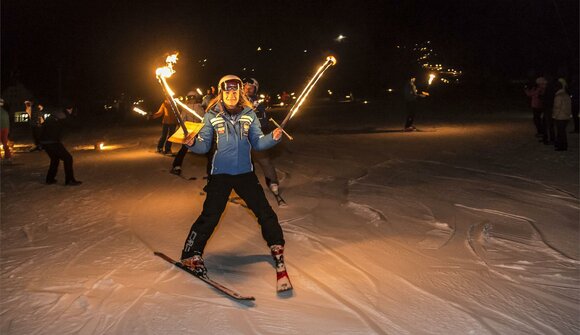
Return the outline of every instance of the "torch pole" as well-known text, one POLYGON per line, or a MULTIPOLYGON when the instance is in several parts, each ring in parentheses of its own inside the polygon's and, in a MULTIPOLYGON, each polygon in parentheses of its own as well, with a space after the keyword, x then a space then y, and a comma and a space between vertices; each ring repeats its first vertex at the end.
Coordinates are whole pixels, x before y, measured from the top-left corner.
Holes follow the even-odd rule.
POLYGON ((171 94, 167 91, 166 86, 167 85, 164 78, 157 76, 158 80, 161 86, 165 96, 168 101, 169 101, 170 107, 176 118, 180 127, 181 127, 184 133, 184 137, 188 135, 188 132, 182 117, 177 106, 176 105, 171 94))
POLYGON ((328 68, 336 63, 336 59, 330 55, 326 61, 318 70, 310 81, 306 86, 280 125, 279 128, 283 129, 286 125, 290 118, 297 112, 299 108, 305 100, 308 95, 322 75, 328 68))

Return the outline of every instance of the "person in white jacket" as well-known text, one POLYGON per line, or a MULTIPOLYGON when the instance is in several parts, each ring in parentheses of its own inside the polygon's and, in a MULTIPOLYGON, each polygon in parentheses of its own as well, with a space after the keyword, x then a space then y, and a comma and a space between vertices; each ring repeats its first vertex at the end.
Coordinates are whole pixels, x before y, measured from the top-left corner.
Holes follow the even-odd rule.
POLYGON ((567 151, 567 141, 566 128, 571 116, 571 99, 566 90, 566 81, 561 77, 555 85, 556 91, 552 113, 552 117, 556 126, 555 151, 567 151))

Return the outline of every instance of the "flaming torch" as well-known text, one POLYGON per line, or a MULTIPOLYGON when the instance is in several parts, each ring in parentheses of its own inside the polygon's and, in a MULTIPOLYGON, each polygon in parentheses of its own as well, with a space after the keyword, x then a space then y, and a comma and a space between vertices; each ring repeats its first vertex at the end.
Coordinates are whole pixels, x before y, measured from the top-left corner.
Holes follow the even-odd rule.
POLYGON ((326 60, 314 75, 310 81, 306 86, 300 95, 297 99, 294 105, 290 110, 285 118, 279 126, 280 129, 284 128, 287 123, 299 110, 301 106, 304 102, 310 92, 316 84, 318 80, 322 77, 323 73, 331 66, 335 65, 337 61, 334 56, 327 56, 326 60))
POLYGON ((436 75, 432 73, 430 74, 429 75, 428 85, 431 85, 433 81, 436 76, 436 75))
POLYGON ((133 110, 134 111, 141 115, 145 115, 143 116, 147 115, 147 113, 141 109, 137 107, 134 107, 133 110))
POLYGON ((176 65, 178 53, 170 55, 166 57, 166 66, 162 67, 156 69, 156 76, 170 105, 171 109, 184 133, 184 135, 188 135, 188 131, 182 118, 176 105, 175 101, 173 97, 175 94, 171 89, 167 83, 166 79, 172 76, 175 71, 173 67, 175 63, 176 65))

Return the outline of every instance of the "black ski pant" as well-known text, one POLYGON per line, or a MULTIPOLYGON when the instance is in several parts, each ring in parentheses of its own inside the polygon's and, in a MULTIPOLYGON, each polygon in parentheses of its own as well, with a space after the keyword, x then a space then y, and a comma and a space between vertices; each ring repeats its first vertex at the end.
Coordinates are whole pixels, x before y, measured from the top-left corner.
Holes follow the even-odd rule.
POLYGON ((567 140, 566 128, 568 123, 568 120, 554 120, 554 121, 556 128, 556 133, 555 148, 559 150, 567 150, 568 145, 567 140))
POLYGON ((181 167, 183 163, 183 161, 188 150, 188 148, 184 145, 182 145, 180 149, 174 159, 173 163, 173 167, 179 166, 181 167))
POLYGON ((415 101, 407 101, 405 106, 406 108, 406 113, 407 115, 405 124, 404 128, 408 128, 412 126, 413 126, 417 108, 417 102, 415 101))
POLYGON ((555 136, 554 121, 551 114, 547 109, 544 113, 544 127, 545 127, 543 135, 543 142, 546 143, 553 143, 555 140, 555 136))
POLYGON ((543 117, 544 110, 541 108, 532 108, 533 116, 533 121, 536 128, 537 134, 544 134, 545 130, 544 122, 543 117))
POLYGON ((276 170, 271 160, 270 155, 270 150, 266 150, 264 151, 252 151, 252 157, 261 167, 264 174, 266 183, 268 187, 273 183, 279 184, 276 170))
POLYGON ((579 107, 578 105, 573 103, 572 108, 572 114, 574 127, 573 131, 574 133, 578 133, 580 129, 579 111, 579 107))
POLYGON ((167 139, 175 132, 176 126, 175 124, 163 124, 162 127, 162 133, 158 142, 157 149, 158 151, 162 151, 162 149, 165 153, 169 153, 171 150, 172 142, 171 142, 167 139))
POLYGON ((42 130, 43 131, 41 126, 31 126, 31 130, 34 144, 37 148, 42 148, 42 146, 40 143, 40 138, 42 134, 42 130))
POLYGON ((235 175, 219 174, 210 176, 207 184, 204 189, 206 192, 206 199, 203 205, 203 210, 201 214, 193 224, 186 240, 182 252, 181 259, 189 258, 196 254, 201 255, 203 252, 207 242, 216 227, 228 201, 232 189, 244 200, 249 208, 255 215, 261 228, 262 235, 268 246, 277 245, 284 245, 283 231, 278 221, 277 216, 269 204, 266 198, 263 190, 254 171, 239 175, 235 175))
POLYGON ((55 179, 60 161, 61 159, 64 165, 65 179, 65 183, 76 179, 74 178, 73 165, 73 159, 72 155, 68 152, 62 143, 52 143, 48 144, 43 144, 43 148, 50 158, 50 164, 46 178, 47 183, 55 179))

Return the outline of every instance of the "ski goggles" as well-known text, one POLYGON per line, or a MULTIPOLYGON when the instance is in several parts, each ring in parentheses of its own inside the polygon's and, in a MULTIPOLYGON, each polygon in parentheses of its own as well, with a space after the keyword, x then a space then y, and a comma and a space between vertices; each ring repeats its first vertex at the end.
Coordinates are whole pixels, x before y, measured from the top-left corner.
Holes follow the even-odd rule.
POLYGON ((244 78, 243 81, 244 85, 250 85, 255 87, 256 85, 257 87, 257 84, 253 78, 244 78))
POLYGON ((240 89, 241 87, 241 83, 240 81, 235 79, 231 79, 223 82, 221 87, 222 91, 236 91, 240 89))

